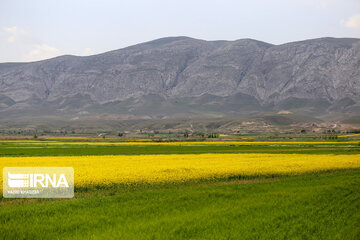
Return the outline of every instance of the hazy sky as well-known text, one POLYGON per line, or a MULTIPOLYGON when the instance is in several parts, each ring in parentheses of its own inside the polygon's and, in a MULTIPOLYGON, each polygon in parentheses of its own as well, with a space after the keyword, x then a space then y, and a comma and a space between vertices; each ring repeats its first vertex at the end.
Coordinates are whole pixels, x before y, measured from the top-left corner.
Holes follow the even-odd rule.
POLYGON ((188 36, 208 40, 232 40, 244 38, 251 38, 277 44, 300 40, 329 36, 334 37, 351 37, 360 38, 360 0, 95 0, 0 0, 0 62, 19 61, 31 61, 44 59, 64 54, 83 55, 89 55, 121 48, 138 43, 169 36, 188 36))

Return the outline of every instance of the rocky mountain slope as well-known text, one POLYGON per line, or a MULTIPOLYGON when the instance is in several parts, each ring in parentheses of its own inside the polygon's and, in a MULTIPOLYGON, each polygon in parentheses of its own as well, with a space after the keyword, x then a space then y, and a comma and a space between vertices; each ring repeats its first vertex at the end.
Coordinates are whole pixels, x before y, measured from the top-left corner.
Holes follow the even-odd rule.
POLYGON ((0 116, 51 115, 93 115, 107 113, 143 118, 171 117, 195 115, 207 116, 242 115, 285 110, 316 116, 333 113, 360 114, 360 39, 347 39, 325 38, 275 45, 249 39, 233 41, 206 41, 183 37, 170 37, 132 46, 122 49, 86 57, 64 56, 38 62, 24 63, 0 63, 0 116))

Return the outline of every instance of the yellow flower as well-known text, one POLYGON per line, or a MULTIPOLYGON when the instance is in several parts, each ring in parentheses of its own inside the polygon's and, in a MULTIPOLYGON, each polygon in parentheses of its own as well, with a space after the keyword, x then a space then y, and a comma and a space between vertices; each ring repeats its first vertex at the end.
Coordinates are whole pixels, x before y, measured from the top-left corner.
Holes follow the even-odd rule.
POLYGON ((21 157, 0 157, 0 170, 4 167, 37 166, 52 166, 73 167, 75 172, 75 186, 122 184, 180 182, 184 181, 202 179, 225 178, 232 176, 255 176, 273 174, 296 174, 308 172, 333 169, 360 168, 360 155, 300 154, 175 154, 171 155, 143 155, 93 156, 21 157))
POLYGON ((360 134, 351 134, 349 135, 341 135, 337 137, 351 137, 360 136, 360 134))

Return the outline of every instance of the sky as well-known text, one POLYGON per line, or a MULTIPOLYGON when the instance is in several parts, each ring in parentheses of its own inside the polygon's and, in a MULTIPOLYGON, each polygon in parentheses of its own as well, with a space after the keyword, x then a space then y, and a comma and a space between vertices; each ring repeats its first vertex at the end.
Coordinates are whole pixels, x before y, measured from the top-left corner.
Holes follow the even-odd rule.
POLYGON ((187 36, 207 40, 233 40, 245 38, 251 38, 274 44, 281 44, 289 42, 322 37, 341 37, 360 38, 360 0, 30 0, 0 0, 0 62, 24 62, 41 60, 66 54, 85 56, 122 48, 139 43, 170 36, 187 36))

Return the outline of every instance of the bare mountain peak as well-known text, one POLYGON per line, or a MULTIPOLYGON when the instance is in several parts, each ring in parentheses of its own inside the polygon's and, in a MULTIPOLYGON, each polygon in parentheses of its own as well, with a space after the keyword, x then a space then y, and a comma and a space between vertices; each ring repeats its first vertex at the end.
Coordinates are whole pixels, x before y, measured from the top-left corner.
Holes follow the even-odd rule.
POLYGON ((44 112, 67 113, 73 105, 76 112, 88 108, 101 112, 103 104, 114 102, 123 102, 133 98, 134 108, 119 104, 116 112, 140 111, 142 103, 156 102, 164 109, 158 111, 165 116, 170 109, 186 110, 172 106, 183 102, 187 107, 199 104, 194 98, 206 99, 214 95, 214 106, 202 109, 214 111, 227 109, 233 113, 248 113, 252 109, 259 112, 274 109, 278 107, 296 109, 314 114, 330 111, 336 111, 336 107, 329 107, 333 104, 341 105, 341 112, 355 112, 359 110, 360 98, 360 40, 345 38, 321 38, 278 45, 274 45, 251 39, 242 39, 234 41, 206 41, 182 36, 163 38, 117 50, 86 57, 80 57, 68 55, 31 63, 0 63, 0 112, 15 111, 26 108, 37 108, 44 112), (172 99, 193 99, 189 102, 180 100, 175 104, 172 99), (231 111, 225 105, 231 101, 231 111), (250 108, 243 108, 241 104, 249 104, 250 108), (146 99, 135 104, 135 99, 146 99), (301 102, 300 107, 296 107, 295 101, 301 102), (145 98, 143 96, 162 96, 159 98, 153 97, 145 98))

